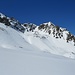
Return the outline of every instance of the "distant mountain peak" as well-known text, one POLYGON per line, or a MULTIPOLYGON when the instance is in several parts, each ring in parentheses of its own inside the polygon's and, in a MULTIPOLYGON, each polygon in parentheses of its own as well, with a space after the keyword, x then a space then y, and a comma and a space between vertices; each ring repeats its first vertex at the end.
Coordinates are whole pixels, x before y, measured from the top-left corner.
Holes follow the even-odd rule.
POLYGON ((55 25, 51 22, 47 22, 42 24, 47 25, 49 26, 53 25, 55 25))
MULTIPOLYGON (((74 46, 75 44, 75 36, 70 33, 69 34, 69 30, 68 32, 65 28, 62 28, 59 26, 54 25, 52 22, 48 22, 41 24, 38 26, 36 24, 32 23, 27 23, 21 24, 19 21, 12 17, 11 18, 4 15, 5 14, 0 13, 0 22, 6 25, 7 26, 9 26, 15 29, 15 30, 23 32, 23 33, 28 32, 34 32, 35 34, 35 31, 39 32, 40 30, 40 33, 43 32, 45 34, 51 35, 57 39, 58 38, 59 39, 60 38, 64 38, 67 42, 71 41, 74 42, 74 46)), ((41 35, 42 35, 43 34, 41 34, 41 35)))

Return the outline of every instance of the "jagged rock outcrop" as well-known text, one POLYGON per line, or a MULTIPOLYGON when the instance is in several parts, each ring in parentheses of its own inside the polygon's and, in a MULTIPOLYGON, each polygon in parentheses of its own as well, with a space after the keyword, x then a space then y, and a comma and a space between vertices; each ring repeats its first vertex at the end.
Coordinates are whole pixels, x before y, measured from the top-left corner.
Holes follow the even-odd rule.
POLYGON ((0 23, 2 23, 6 25, 7 26, 9 26, 19 31, 24 32, 26 30, 24 28, 19 21, 12 17, 10 18, 6 16, 1 13, 0 14, 0 23))
POLYGON ((35 24, 31 23, 25 23, 21 25, 26 29, 24 30, 28 32, 31 31, 33 32, 37 26, 35 24))
POLYGON ((67 30, 67 29, 59 27, 59 26, 52 24, 54 23, 49 22, 48 23, 44 23, 39 26, 38 29, 39 30, 49 34, 49 35, 52 34, 53 36, 54 37, 59 39, 60 38, 64 38, 66 39, 67 42, 71 42, 70 41, 74 42, 74 47, 75 45, 75 36, 68 31, 67 30), (66 38, 65 37, 64 34, 65 32, 66 38))

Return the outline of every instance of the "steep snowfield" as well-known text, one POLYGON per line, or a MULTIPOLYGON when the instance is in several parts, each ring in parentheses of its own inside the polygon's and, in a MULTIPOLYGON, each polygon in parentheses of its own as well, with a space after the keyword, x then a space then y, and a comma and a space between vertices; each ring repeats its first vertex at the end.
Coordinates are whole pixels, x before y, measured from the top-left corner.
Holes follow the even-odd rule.
POLYGON ((50 53, 59 55, 71 58, 75 58, 75 53, 74 55, 75 51, 75 45, 74 47, 71 41, 71 43, 67 43, 65 40, 65 38, 57 39, 55 38, 51 35, 47 34, 43 32, 37 31, 36 33, 34 32, 25 32, 22 36, 27 42, 36 47, 40 50, 42 51, 49 52, 50 53))
POLYGON ((15 30, 9 27, 6 27, 4 24, 0 23, 0 47, 8 49, 14 49, 12 50, 17 49, 21 49, 21 48, 26 50, 30 50, 34 49, 38 50, 36 48, 32 46, 27 42, 26 43, 26 39, 25 41, 24 39, 19 33, 21 32, 18 32, 15 30))
POLYGON ((35 32, 28 32, 22 33, 15 30, 9 27, 6 27, 4 24, 0 23, 0 47, 8 49, 13 49, 14 51, 17 47, 17 49, 29 50, 32 51, 30 50, 38 51, 42 51, 54 54, 63 56, 71 58, 73 58, 74 60, 75 56, 75 46, 73 46, 72 42, 70 43, 66 43, 65 39, 64 38, 58 39, 54 38, 53 36, 43 32, 36 29, 35 32))

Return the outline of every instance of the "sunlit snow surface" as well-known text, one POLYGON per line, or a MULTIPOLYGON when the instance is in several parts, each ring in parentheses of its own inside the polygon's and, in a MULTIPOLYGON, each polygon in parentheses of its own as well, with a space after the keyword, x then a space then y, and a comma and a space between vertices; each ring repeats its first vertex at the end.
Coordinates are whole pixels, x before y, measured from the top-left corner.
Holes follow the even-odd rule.
MULTIPOLYGON (((18 32, 15 30, 2 24, 0 24, 0 75, 75 75, 75 55, 71 53, 75 53, 75 48, 72 43, 66 43, 66 42, 63 38, 61 39, 57 39, 53 38, 50 34, 48 37, 48 35, 43 33, 43 32, 38 31, 37 35, 33 32, 27 33, 27 32, 23 34, 24 33, 18 32), (67 57, 69 58, 66 58, 67 57), (73 59, 70 59, 71 58, 73 59)), ((37 32, 37 29, 36 30, 37 32)))
POLYGON ((70 59, 59 56, 52 55, 48 53, 41 52, 35 51, 24 51, 19 50, 15 49, 17 50, 5 49, 0 48, 0 75, 75 75, 75 60, 70 59))

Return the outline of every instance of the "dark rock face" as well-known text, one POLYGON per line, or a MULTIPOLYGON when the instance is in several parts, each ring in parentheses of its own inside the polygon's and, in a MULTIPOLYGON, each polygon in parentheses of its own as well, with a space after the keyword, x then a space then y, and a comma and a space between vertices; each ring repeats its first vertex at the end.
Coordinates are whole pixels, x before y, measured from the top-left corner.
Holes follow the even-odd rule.
POLYGON ((10 26, 9 18, 8 20, 7 17, 3 17, 2 19, 0 16, 0 22, 6 24, 4 25, 10 26))
POLYGON ((35 24, 31 23, 25 23, 22 25, 25 29, 25 31, 29 32, 30 31, 34 32, 34 31, 37 26, 35 24))
POLYGON ((0 23, 2 23, 6 25, 7 26, 9 26, 19 31, 24 32, 25 30, 23 26, 21 26, 21 22, 20 24, 16 19, 12 17, 10 18, 0 13, 0 23))
MULTIPOLYGON (((43 31, 49 34, 53 34, 53 38, 54 37, 57 39, 61 38, 60 39, 65 36, 62 34, 66 31, 68 30, 66 29, 64 29, 58 26, 53 25, 55 24, 48 25, 48 23, 44 24, 42 24, 37 28, 41 31, 43 31)), ((71 41, 73 41, 74 42, 74 46, 75 46, 75 36, 73 35, 68 31, 67 35, 66 33, 67 37, 66 39, 67 43, 71 41)))

